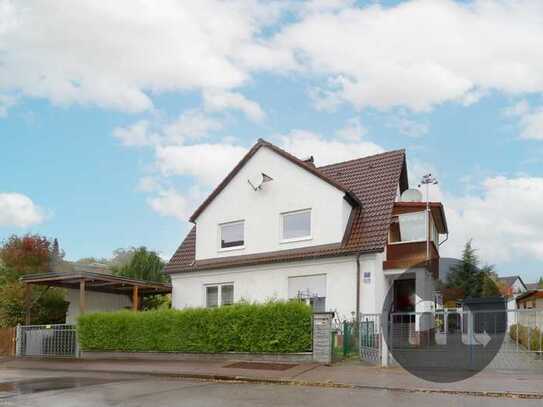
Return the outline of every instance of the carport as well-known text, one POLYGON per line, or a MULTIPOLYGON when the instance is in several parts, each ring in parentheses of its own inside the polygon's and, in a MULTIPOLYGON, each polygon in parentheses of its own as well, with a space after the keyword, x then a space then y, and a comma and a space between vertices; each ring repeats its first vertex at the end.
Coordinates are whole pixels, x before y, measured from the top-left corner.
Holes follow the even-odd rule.
MULTIPOLYGON (((172 289, 170 284, 131 279, 106 273, 87 271, 75 271, 71 272, 53 272, 33 274, 28 274, 20 279, 29 289, 31 285, 40 285, 50 287, 57 287, 79 291, 78 302, 79 315, 87 313, 87 298, 88 292, 95 292, 128 296, 131 300, 131 306, 132 310, 136 311, 140 309, 141 300, 146 296, 150 295, 165 294, 171 293, 172 289)), ((28 288, 25 304, 26 312, 26 323, 28 324, 30 320, 30 315, 32 306, 30 296, 30 291, 28 288)))
POLYGON ((26 286, 25 306, 26 310, 26 325, 17 325, 16 356, 51 357, 66 357, 71 358, 79 356, 79 348, 76 329, 76 321, 78 316, 90 312, 104 312, 130 308, 134 311, 139 311, 142 300, 145 296, 171 293, 171 288, 169 284, 132 279, 101 272, 91 271, 74 270, 69 272, 52 272, 26 275, 20 279, 26 286), (70 303, 66 317, 66 324, 29 325, 32 308, 31 285, 37 285, 67 289, 67 297, 70 303))

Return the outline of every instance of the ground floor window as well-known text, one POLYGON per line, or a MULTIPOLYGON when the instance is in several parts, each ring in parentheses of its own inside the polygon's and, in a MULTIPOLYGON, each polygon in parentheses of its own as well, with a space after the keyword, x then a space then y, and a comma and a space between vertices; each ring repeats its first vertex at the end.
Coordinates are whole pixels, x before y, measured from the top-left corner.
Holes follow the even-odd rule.
POLYGON ((225 283, 223 284, 219 284, 207 285, 205 288, 205 301, 206 307, 210 308, 214 308, 220 306, 230 305, 234 303, 234 285, 231 283, 225 283))

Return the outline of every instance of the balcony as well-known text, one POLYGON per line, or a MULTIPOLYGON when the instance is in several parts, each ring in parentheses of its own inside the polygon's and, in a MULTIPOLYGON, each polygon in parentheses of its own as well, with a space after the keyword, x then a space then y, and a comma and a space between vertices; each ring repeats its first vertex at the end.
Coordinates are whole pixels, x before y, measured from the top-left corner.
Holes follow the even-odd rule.
POLYGON ((401 269, 405 270, 414 267, 426 267, 437 276, 439 264, 439 248, 440 236, 448 233, 443 207, 441 203, 435 202, 430 203, 430 221, 428 225, 426 217, 426 203, 418 202, 395 202, 392 220, 390 227, 385 261, 383 263, 383 270, 401 269), (429 256, 427 256, 427 240, 429 240, 429 256))
POLYGON ((426 241, 419 241, 415 242, 409 242, 389 243, 387 246, 387 254, 386 259, 383 263, 383 270, 396 269, 406 269, 417 266, 420 267, 428 267, 432 272, 436 271, 434 269, 438 267, 439 253, 433 241, 430 242, 430 261, 428 265, 427 260, 427 252, 426 241))

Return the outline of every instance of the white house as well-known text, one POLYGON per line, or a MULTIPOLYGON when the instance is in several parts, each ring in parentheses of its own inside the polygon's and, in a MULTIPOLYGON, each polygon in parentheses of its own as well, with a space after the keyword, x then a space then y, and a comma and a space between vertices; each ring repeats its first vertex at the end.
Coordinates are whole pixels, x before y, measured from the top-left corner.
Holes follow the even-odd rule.
POLYGON ((312 159, 301 160, 270 143, 260 139, 195 212, 190 219, 194 225, 166 267, 172 279, 172 303, 175 308, 224 306, 242 300, 261 302, 270 299, 302 299, 311 303, 316 310, 334 310, 341 319, 353 319, 358 313, 380 313, 388 289, 393 290, 393 306, 396 311, 423 311, 434 309, 433 282, 438 273, 439 236, 448 232, 442 204, 433 203, 420 202, 420 194, 409 189, 405 153, 399 150, 316 168, 312 159))

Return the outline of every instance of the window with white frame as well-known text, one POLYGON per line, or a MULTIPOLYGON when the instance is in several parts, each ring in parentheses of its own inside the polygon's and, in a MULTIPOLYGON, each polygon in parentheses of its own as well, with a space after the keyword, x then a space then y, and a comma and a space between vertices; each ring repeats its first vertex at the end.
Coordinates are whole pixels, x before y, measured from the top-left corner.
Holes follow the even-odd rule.
POLYGON ((214 308, 216 307, 230 305, 234 303, 234 285, 231 283, 227 283, 225 284, 207 285, 205 288, 205 303, 207 308, 214 308))
POLYGON ((284 213, 281 214, 282 220, 282 233, 281 237, 282 241, 290 241, 311 238, 311 210, 309 209, 297 211, 284 213))
POLYGON ((220 225, 220 249, 225 249, 240 248, 244 247, 244 221, 238 221, 234 222, 225 223, 220 225))

